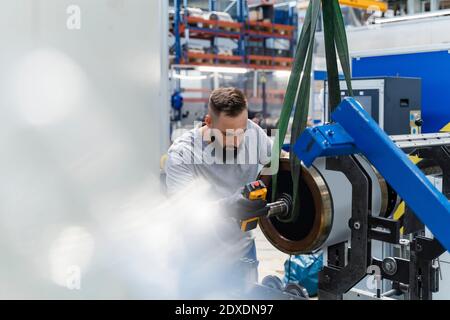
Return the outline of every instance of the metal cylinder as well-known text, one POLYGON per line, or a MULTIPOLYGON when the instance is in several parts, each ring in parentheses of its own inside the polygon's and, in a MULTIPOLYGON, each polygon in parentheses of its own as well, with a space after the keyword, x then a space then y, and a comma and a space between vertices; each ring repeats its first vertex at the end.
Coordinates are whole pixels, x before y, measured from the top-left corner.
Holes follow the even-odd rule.
MULTIPOLYGON (((350 182, 342 172, 329 170, 326 167, 326 159, 322 158, 315 161, 310 168, 302 166, 299 181, 299 190, 297 196, 299 207, 298 217, 295 221, 287 223, 282 221, 276 217, 271 217, 260 219, 260 227, 268 240, 279 250, 288 254, 297 254, 308 253, 348 240, 350 236, 350 229, 348 225, 352 211, 352 186, 350 182)), ((358 160, 371 178, 372 215, 385 215, 388 208, 388 187, 385 181, 363 157, 357 156, 358 160)), ((293 185, 289 159, 280 159, 280 168, 278 174, 277 197, 284 193, 293 196, 293 185)), ((260 176, 268 188, 271 195, 271 176, 260 176)))
POLYGON ((288 194, 282 194, 278 201, 274 202, 268 204, 269 208, 267 215, 267 217, 283 217, 288 215, 289 214, 292 207, 292 197, 288 194))

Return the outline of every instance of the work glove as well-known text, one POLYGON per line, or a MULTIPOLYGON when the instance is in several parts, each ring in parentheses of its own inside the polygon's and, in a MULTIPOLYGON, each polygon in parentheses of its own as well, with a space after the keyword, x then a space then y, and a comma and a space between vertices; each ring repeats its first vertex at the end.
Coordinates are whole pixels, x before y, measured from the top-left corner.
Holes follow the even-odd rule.
POLYGON ((246 198, 243 194, 244 187, 238 189, 235 193, 230 196, 219 201, 219 204, 223 213, 234 218, 238 220, 244 219, 251 213, 265 208, 267 201, 259 199, 255 200, 250 200, 246 198))

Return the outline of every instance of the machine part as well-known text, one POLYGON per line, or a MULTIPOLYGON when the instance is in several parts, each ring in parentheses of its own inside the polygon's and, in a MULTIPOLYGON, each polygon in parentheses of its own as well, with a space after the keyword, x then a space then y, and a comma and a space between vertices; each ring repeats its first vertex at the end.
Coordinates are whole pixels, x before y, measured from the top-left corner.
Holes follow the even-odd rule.
POLYGON ((391 140, 401 149, 413 149, 421 147, 441 146, 450 144, 450 132, 443 132, 439 133, 416 134, 412 135, 404 135, 390 136, 391 140))
POLYGON ((382 297, 389 297, 401 295, 403 293, 399 290, 395 289, 392 289, 382 294, 382 297))
POLYGON ((393 275, 397 272, 397 264, 395 259, 391 257, 388 257, 383 260, 382 265, 383 271, 387 274, 392 276, 393 275))
MULTIPOLYGON (((442 164, 446 170, 446 162, 445 158, 439 151, 440 146, 434 147, 422 146, 418 145, 408 156, 426 176, 438 175, 442 176, 443 173, 442 164), (423 148, 429 149, 429 151, 424 152, 423 148), (436 159, 443 159, 439 161, 440 164, 437 163, 436 159)), ((406 206, 404 202, 399 199, 400 203, 394 214, 394 220, 401 220, 402 226, 401 231, 403 235, 408 234, 423 229, 423 224, 417 219, 412 211, 406 206)), ((390 137, 395 139, 395 137, 390 137)), ((447 167, 447 172, 449 171, 447 167)), ((442 189, 438 191, 443 191, 442 189)))
MULTIPOLYGON (((275 217, 263 218, 259 221, 260 226, 267 239, 279 250, 289 254, 309 253, 318 249, 350 239, 350 229, 348 223, 351 217, 352 201, 352 187, 349 181, 343 173, 328 168, 325 159, 317 159, 312 167, 308 168, 302 167, 300 176, 298 200, 300 204, 298 218, 292 222, 286 222, 275 217)), ((363 157, 355 156, 371 177, 372 213, 375 217, 385 213, 388 208, 388 199, 387 184, 363 157)), ((280 169, 278 175, 278 187, 276 195, 277 199, 286 195, 292 195, 292 178, 288 159, 280 159, 280 169)), ((271 176, 260 177, 265 183, 268 189, 268 194, 271 194, 271 176)), ((351 226, 356 229, 358 224, 351 226)))
MULTIPOLYGON (((309 166, 313 165, 318 157, 327 157, 327 161, 341 159, 342 163, 337 162, 336 170, 346 173, 353 186, 353 201, 351 226, 360 221, 362 228, 352 230, 350 261, 342 270, 326 266, 319 277, 319 298, 340 299, 367 269, 367 263, 374 270, 383 270, 379 277, 393 281, 393 288, 402 290, 402 284, 407 284, 407 298, 414 300, 427 300, 432 298, 432 294, 439 289, 439 268, 434 262, 450 245, 450 239, 446 230, 450 222, 450 206, 447 198, 450 194, 450 160, 450 154, 447 146, 437 145, 417 145, 419 158, 433 159, 441 167, 443 174, 443 194, 439 191, 415 165, 378 126, 366 111, 353 98, 345 98, 332 115, 333 120, 337 123, 312 129, 307 129, 294 146, 295 154, 309 166), (380 172, 436 237, 431 239, 420 235, 413 235, 410 244, 410 260, 396 258, 380 261, 372 257, 371 244, 373 225, 380 225, 394 231, 395 236, 384 239, 378 237, 383 243, 398 237, 397 225, 394 220, 373 217, 369 206, 370 186, 370 177, 356 158, 356 154, 363 154, 380 172), (345 159, 352 159, 353 165, 345 164, 345 159), (329 131, 341 133, 338 135, 328 135, 329 131), (358 170, 364 175, 355 175, 358 170)), ((378 290, 377 297, 381 296, 378 290)))
POLYGON ((278 201, 272 203, 268 203, 267 205, 269 209, 267 215, 268 218, 275 217, 283 217, 289 214, 292 208, 292 198, 289 194, 285 193, 283 193, 280 197, 278 201))
MULTIPOLYGON (((358 229, 352 228, 350 242, 351 251, 348 255, 348 263, 344 266, 339 267, 333 266, 325 266, 319 276, 319 299, 337 300, 342 299, 344 293, 348 291, 358 283, 369 271, 369 265, 371 268, 371 245, 369 238, 368 230, 370 211, 371 179, 370 175, 364 169, 355 156, 341 156, 327 159, 327 167, 333 170, 341 172, 349 180, 352 187, 351 210, 351 215, 350 226, 352 221, 358 221, 362 227, 358 229)), ((331 250, 335 250, 335 247, 327 247, 327 255, 332 256, 331 250)), ((345 246, 340 246, 339 250, 345 250, 345 246)))
POLYGON ((376 217, 370 216, 368 221, 369 223, 368 228, 369 226, 369 235, 370 239, 377 240, 388 243, 394 244, 398 244, 400 239, 400 222, 396 220, 380 217, 376 217))
POLYGON ((431 239, 421 236, 417 236, 411 243, 411 262, 409 266, 410 285, 409 292, 409 298, 412 300, 432 300, 432 292, 437 292, 439 289, 439 268, 434 265, 434 260, 446 251, 436 238, 435 239, 431 239))
POLYGON ((393 212, 389 205, 390 201, 389 196, 390 195, 389 190, 390 192, 389 187, 387 183, 384 179, 375 168, 371 165, 371 169, 374 171, 375 175, 377 178, 380 189, 381 197, 380 216, 385 217, 387 217, 393 212))
MULTIPOLYGON (((308 169, 303 167, 300 175, 298 199, 301 211, 297 220, 291 223, 287 223, 280 221, 277 217, 263 218, 259 219, 260 227, 268 240, 279 250, 288 254, 296 254, 310 252, 319 247, 326 241, 330 232, 333 220, 332 213, 332 202, 328 187, 319 172, 313 167, 308 169)), ((276 193, 276 198, 286 194, 293 195, 293 186, 289 159, 280 159, 280 166, 278 174, 278 187, 276 193)), ((271 176, 262 176, 261 179, 265 182, 270 195, 271 189, 271 176)))
MULTIPOLYGON (((376 176, 378 180, 379 188, 380 186, 381 198, 380 217, 388 218, 392 216, 395 211, 401 200, 395 191, 386 181, 380 174, 373 165, 370 165, 376 176)), ((364 158, 368 163, 370 162, 364 158)))
POLYGON ((348 261, 348 253, 347 242, 342 242, 328 247, 326 251, 325 250, 326 261, 326 265, 334 267, 338 269, 345 267, 348 261))
POLYGON ((382 130, 358 102, 351 98, 345 98, 332 115, 332 119, 338 123, 312 129, 307 128, 295 145, 294 150, 297 156, 303 160, 306 165, 311 165, 317 157, 326 157, 361 153, 371 162, 414 212, 417 216, 433 233, 446 248, 450 248, 450 235, 446 227, 450 224, 450 204, 447 198, 438 190, 431 183, 425 176, 382 130), (346 133, 337 137, 325 135, 321 132, 331 130, 346 133))
POLYGON ((383 179, 385 181, 387 188, 387 205, 386 210, 384 215, 380 215, 386 218, 393 216, 401 202, 401 200, 395 190, 383 179))
POLYGON ((418 151, 418 155, 426 159, 433 159, 433 160, 441 170, 442 174, 442 192, 444 196, 450 199, 450 149, 446 146, 442 146, 438 148, 429 148, 423 149, 418 151))
POLYGON ((302 298, 309 299, 309 295, 307 290, 303 287, 300 285, 296 283, 288 283, 285 287, 284 292, 291 294, 295 296, 302 297, 302 298))
POLYGON ((389 199, 388 186, 386 182, 382 176, 378 172, 370 163, 366 158, 360 155, 354 155, 358 161, 363 167, 366 172, 370 175, 372 183, 372 191, 371 195, 372 199, 371 211, 373 216, 382 216, 382 217, 388 213, 388 203, 389 199))
POLYGON ((421 111, 419 110, 411 110, 410 113, 410 122, 411 134, 421 134, 422 130, 423 122, 423 120, 421 116, 421 111))
POLYGON ((409 260, 396 257, 389 257, 382 260, 376 258, 372 258, 372 264, 378 267, 381 271, 381 275, 383 279, 392 281, 398 284, 402 283, 405 284, 409 283, 410 264, 409 260))
POLYGON ((343 299, 346 300, 394 300, 396 299, 386 296, 377 297, 377 295, 372 292, 359 289, 355 288, 353 288, 343 295, 343 299))
MULTIPOLYGON (((364 108, 379 125, 388 135, 405 135, 420 133, 421 127, 414 124, 418 113, 420 117, 421 95, 421 78, 378 77, 376 78, 352 78, 353 97, 348 90, 345 81, 340 80, 340 89, 341 97, 347 97, 351 96, 356 100, 361 103, 364 108)), ((325 84, 324 98, 325 100, 324 112, 325 120, 330 121, 331 108, 327 104, 327 86, 328 81, 326 79, 325 84)))
POLYGON ((281 279, 276 276, 272 275, 267 275, 269 276, 264 277, 261 282, 262 285, 270 288, 278 290, 283 291, 283 283, 281 279))
MULTIPOLYGON (((442 175, 442 170, 436 162, 435 160, 431 159, 422 159, 418 158, 421 160, 417 163, 418 168, 426 175, 428 176, 433 175, 442 175)), ((414 153, 416 153, 421 152, 416 150, 414 153)))
POLYGON ((403 246, 409 246, 410 242, 408 239, 400 239, 399 244, 403 246))

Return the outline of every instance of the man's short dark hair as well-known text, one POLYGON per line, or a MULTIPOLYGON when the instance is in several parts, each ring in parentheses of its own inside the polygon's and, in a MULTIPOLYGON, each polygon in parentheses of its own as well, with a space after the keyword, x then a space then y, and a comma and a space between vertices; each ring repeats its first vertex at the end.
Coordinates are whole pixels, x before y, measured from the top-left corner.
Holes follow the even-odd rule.
POLYGON ((233 87, 227 87, 225 88, 219 88, 213 91, 210 96, 209 101, 209 106, 214 113, 214 114, 218 116, 222 113, 226 115, 231 117, 235 117, 242 113, 243 110, 247 109, 247 101, 242 91, 233 87))

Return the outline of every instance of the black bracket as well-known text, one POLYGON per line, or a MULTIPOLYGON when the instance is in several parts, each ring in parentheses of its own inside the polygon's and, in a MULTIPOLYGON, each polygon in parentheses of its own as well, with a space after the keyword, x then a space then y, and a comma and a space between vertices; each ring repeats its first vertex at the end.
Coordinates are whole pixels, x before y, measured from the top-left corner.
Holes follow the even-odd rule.
POLYGON ((396 220, 381 217, 377 217, 369 216, 369 237, 372 239, 394 244, 398 244, 400 240, 400 222, 396 220))
POLYGON ((432 300, 432 292, 437 292, 439 289, 439 279, 438 277, 439 269, 433 265, 433 260, 437 258, 446 251, 437 239, 432 239, 421 236, 416 236, 414 240, 411 242, 410 265, 410 277, 409 282, 410 286, 409 293, 409 298, 412 300, 432 300))
POLYGON ((355 156, 341 156, 337 157, 327 158, 326 163, 326 168, 330 170, 340 171, 346 176, 352 185, 352 217, 350 221, 351 233, 351 255, 349 255, 347 265, 333 266, 326 266, 319 274, 319 299, 326 300, 339 300, 343 298, 343 294, 347 292, 366 276, 367 269, 371 260, 371 246, 368 234, 368 229, 369 217, 371 213, 371 203, 370 199, 371 191, 371 182, 370 177, 355 156))
POLYGON ((381 271, 381 277, 384 279, 393 281, 398 283, 409 284, 409 268, 410 261, 406 259, 395 257, 388 257, 387 259, 381 260, 374 258, 372 260, 372 264, 378 266, 381 271), (386 268, 386 261, 387 261, 396 268, 386 268))

